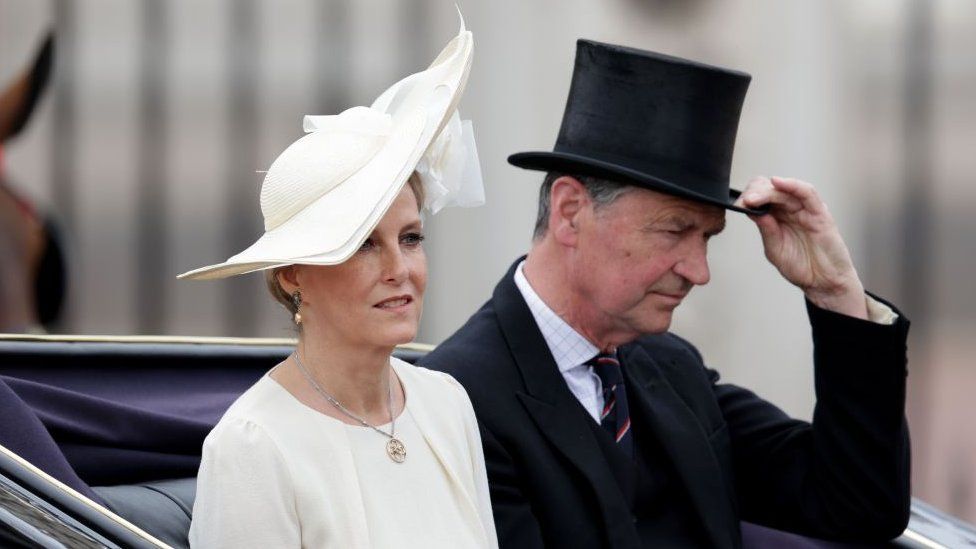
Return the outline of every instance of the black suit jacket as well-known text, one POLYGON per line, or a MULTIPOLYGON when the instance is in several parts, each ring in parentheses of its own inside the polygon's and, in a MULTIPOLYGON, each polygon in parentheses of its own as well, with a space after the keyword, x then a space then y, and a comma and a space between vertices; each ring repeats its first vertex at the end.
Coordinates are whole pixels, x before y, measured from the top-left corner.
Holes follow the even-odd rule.
MULTIPOLYGON (((712 547, 740 547, 740 519, 818 537, 855 540, 887 539, 897 536, 907 524, 909 509, 909 446, 904 415, 907 322, 901 314, 895 325, 885 326, 825 311, 807 303, 815 344, 815 385, 818 398, 812 425, 789 417, 748 390, 718 382, 718 373, 705 367, 696 348, 670 333, 646 336, 617 350, 625 372, 632 412, 641 412, 663 447, 690 502, 702 533, 712 547)), ((515 264, 497 286, 491 299, 457 332, 421 361, 422 365, 450 373, 467 389, 479 420, 498 535, 501 547, 612 548, 639 547, 654 540, 640 539, 631 512, 587 422, 593 421, 568 389, 529 310, 513 280, 515 264)))

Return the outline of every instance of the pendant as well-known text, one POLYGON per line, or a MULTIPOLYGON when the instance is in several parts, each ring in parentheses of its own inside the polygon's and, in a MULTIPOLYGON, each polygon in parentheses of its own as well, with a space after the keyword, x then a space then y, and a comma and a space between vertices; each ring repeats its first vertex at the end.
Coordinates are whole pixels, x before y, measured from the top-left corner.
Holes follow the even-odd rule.
POLYGON ((406 455, 405 445, 397 438, 390 438, 386 446, 387 453, 392 460, 397 463, 401 463, 405 461, 406 455))

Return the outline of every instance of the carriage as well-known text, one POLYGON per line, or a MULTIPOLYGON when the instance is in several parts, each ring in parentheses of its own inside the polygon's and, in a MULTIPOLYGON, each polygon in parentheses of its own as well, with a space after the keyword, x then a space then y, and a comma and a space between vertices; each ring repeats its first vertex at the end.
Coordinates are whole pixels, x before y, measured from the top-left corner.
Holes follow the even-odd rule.
MULTIPOLYGON (((237 396, 291 352, 294 341, 286 339, 153 337, 42 336, 0 335, 0 547, 186 547, 195 491, 195 476, 203 438, 237 396)), ((887 547, 976 547, 976 528, 913 499, 909 528, 887 547)), ((412 344, 397 347, 396 356, 413 363, 432 347, 412 344)), ((845 547, 839 544, 802 539, 803 547, 845 547)))

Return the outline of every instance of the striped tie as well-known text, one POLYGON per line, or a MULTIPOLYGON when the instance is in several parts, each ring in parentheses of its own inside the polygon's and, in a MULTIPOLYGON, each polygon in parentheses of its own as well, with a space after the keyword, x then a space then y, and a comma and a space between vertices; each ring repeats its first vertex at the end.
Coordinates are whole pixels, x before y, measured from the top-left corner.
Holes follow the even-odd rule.
POLYGON ((605 405, 601 413, 601 426, 613 436, 621 449, 628 455, 633 455, 633 446, 631 432, 631 423, 625 387, 620 364, 615 354, 600 354, 585 363, 591 366, 602 382, 605 405))

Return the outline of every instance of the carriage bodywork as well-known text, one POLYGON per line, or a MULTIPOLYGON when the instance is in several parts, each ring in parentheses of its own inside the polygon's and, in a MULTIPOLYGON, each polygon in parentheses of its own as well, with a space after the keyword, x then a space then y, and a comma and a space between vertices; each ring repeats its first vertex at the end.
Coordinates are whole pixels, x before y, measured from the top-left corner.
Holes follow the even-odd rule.
MULTIPOLYGON (((18 412, 28 409, 40 419, 38 424, 15 414, 0 415, 0 547, 186 547, 195 489, 195 473, 202 438, 236 396, 291 352, 294 342, 288 339, 141 337, 40 336, 0 335, 0 383, 13 387, 18 412), (61 454, 52 464, 38 454, 36 440, 22 440, 26 434, 37 440, 49 436, 54 442, 43 449, 61 454), (65 457, 70 471, 57 467, 65 457)), ((889 547, 949 547, 976 546, 976 528, 913 499, 910 527, 889 547)), ((398 357, 412 363, 432 348, 424 345, 404 345, 395 350, 398 357)), ((841 545, 810 540, 808 546, 837 547, 841 545)))

